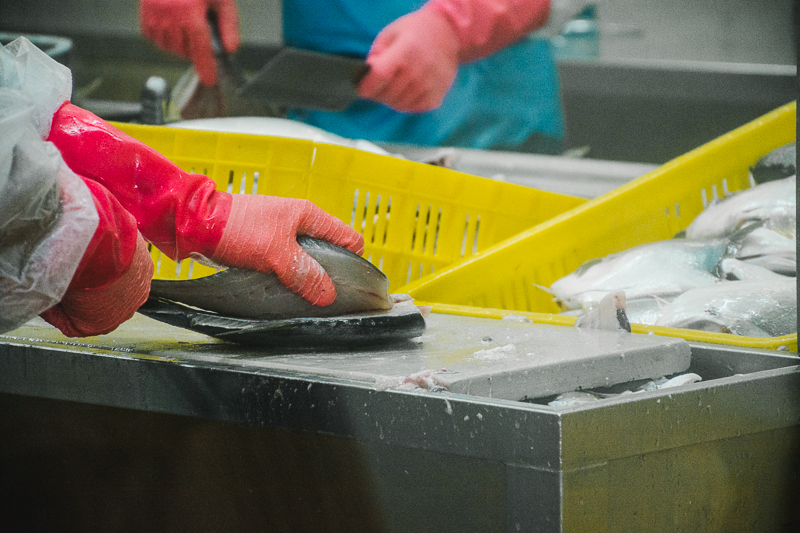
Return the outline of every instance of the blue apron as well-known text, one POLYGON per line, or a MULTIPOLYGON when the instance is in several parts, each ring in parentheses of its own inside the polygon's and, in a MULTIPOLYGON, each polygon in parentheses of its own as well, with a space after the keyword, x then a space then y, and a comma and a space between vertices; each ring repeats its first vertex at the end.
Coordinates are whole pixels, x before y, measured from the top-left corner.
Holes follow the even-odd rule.
MULTIPOLYGON (((342 112, 294 109, 289 111, 289 117, 345 137, 372 141, 427 146, 449 146, 482 149, 509 149, 520 145, 534 137, 550 139, 558 146, 564 135, 557 69, 548 40, 528 36, 490 56, 461 66, 452 87, 439 108, 425 113, 402 113, 370 100, 358 100, 342 112)), ((425 4, 425 0, 395 0, 374 2, 366 0, 283 0, 283 31, 285 44, 304 49, 365 57, 375 37, 387 24, 425 4)))

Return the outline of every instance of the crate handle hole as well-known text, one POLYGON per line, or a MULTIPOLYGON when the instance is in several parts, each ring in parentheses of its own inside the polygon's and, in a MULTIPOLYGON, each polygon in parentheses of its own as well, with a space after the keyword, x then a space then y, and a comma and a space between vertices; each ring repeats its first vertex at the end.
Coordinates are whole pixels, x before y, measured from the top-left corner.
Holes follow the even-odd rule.
POLYGON ((377 194, 376 202, 375 207, 373 219, 373 229, 371 237, 370 242, 374 244, 376 235, 375 234, 375 228, 377 227, 379 219, 379 213, 381 201, 381 194, 377 194))
POLYGON ((460 253, 461 258, 464 258, 466 253, 467 240, 468 236, 469 222, 469 214, 467 214, 463 232, 461 252, 460 253))
POLYGON ((390 196, 387 202, 387 207, 385 217, 385 222, 383 234, 382 245, 386 245, 388 234, 390 218, 391 213, 392 197, 390 196))
POLYGON ((226 190, 226 192, 231 193, 233 192, 233 186, 234 172, 235 171, 231 170, 229 172, 226 190))
POLYGON ((441 206, 438 210, 434 237, 433 254, 434 256, 437 255, 438 249, 438 241, 440 233, 441 222, 442 216, 442 210, 441 206))
POLYGON ((365 195, 364 202, 364 206, 361 223, 361 229, 362 235, 366 228, 367 217, 369 216, 368 209, 369 204, 370 200, 370 194, 371 194, 368 190, 365 195))
POLYGON ((477 254, 479 233, 480 227, 481 217, 479 214, 476 218, 476 222, 475 229, 472 253, 473 255, 477 254))
POLYGON ((359 194, 359 189, 355 189, 352 208, 350 226, 355 229, 355 219, 357 211, 358 202, 359 194))
POLYGON ((422 253, 424 254, 427 248, 428 238, 430 231, 430 226, 431 214, 432 206, 428 205, 425 221, 425 230, 423 235, 422 248, 422 253))

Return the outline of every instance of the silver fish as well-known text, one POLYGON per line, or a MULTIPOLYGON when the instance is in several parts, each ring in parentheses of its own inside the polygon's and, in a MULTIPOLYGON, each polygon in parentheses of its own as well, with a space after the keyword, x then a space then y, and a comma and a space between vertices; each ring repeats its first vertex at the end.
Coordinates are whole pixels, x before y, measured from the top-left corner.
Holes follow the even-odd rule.
POLYGON ((319 262, 336 287, 337 297, 331 305, 323 307, 315 306, 290 291, 282 285, 275 274, 232 268, 207 277, 190 280, 152 280, 150 296, 170 300, 230 317, 272 320, 305 317, 334 317, 367 311, 392 309, 393 301, 388 293, 389 281, 384 274, 368 261, 349 251, 324 241, 307 237, 299 237, 298 242, 305 251, 319 262))
POLYGON ((796 174, 796 143, 793 142, 773 150, 766 155, 759 159, 755 166, 751 168, 751 175, 756 183, 762 183, 788 177, 796 174))
POLYGON ((631 300, 627 300, 626 309, 626 313, 631 323, 650 325, 654 325, 661 316, 663 308, 667 306, 674 297, 670 297, 664 298, 656 296, 644 296, 631 300))
POLYGON ((769 221, 776 219, 788 219, 792 221, 796 219, 796 180, 795 175, 781 180, 768 182, 735 194, 723 200, 712 203, 692 221, 686 230, 686 237, 690 239, 708 238, 731 234, 746 222, 754 220, 766 222, 769 228, 769 221))
POLYGON ((772 270, 750 262, 732 258, 725 258, 720 262, 719 269, 722 279, 745 281, 761 281, 765 282, 785 280, 787 276, 777 273, 772 270))
POLYGON ((763 227, 756 229, 746 236, 741 246, 737 252, 736 257, 752 264, 758 265, 783 275, 796 276, 796 241, 794 237, 788 237, 785 231, 777 231, 763 227))
POLYGON ((585 302, 598 302, 610 291, 623 290, 628 300, 632 300, 645 296, 675 296, 692 288, 714 284, 718 279, 712 272, 722 258, 736 251, 728 238, 692 241, 679 239, 660 241, 639 246, 623 252, 587 262, 572 273, 554 282, 549 290, 564 307, 571 309, 581 308, 585 302))
POLYGON ((767 281, 722 281, 712 286, 702 287, 688 291, 677 298, 663 310, 662 316, 655 325, 734 334, 753 337, 770 337, 790 334, 797 331, 797 302, 796 279, 782 276, 780 279, 767 281))

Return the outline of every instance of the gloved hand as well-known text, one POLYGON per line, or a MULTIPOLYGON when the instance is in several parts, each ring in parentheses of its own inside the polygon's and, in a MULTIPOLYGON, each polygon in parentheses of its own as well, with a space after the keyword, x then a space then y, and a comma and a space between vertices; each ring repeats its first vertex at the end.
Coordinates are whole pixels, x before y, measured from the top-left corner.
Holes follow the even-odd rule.
POLYGON ((100 219, 99 224, 61 302, 45 311, 41 316, 69 337, 91 336, 109 333, 131 317, 148 297, 154 267, 144 240, 136 228, 136 221, 102 185, 83 178, 90 190, 100 219))
POLYGON ((424 112, 438 107, 455 79, 459 64, 485 57, 512 43, 547 21, 550 5, 550 0, 431 0, 420 9, 396 20, 381 31, 373 43, 367 58, 371 70, 359 84, 357 91, 360 97, 382 102, 399 112, 424 112))
POLYGON ((455 79, 459 64, 459 39, 450 21, 444 16, 434 10, 418 10, 398 19, 381 31, 373 43, 366 61, 371 69, 358 86, 359 97, 381 102, 398 111, 409 112, 422 112, 438 107, 455 79))
POLYGON ((226 228, 211 258, 216 263, 276 273, 281 283, 292 291, 315 305, 323 306, 330 305, 336 298, 334 285, 321 266, 298 245, 296 239, 297 235, 305 235, 325 240, 346 248, 359 255, 363 253, 364 245, 362 236, 309 201, 261 195, 234 195, 226 228))
POLYGON ((224 266, 246 268, 275 273, 288 288, 318 306, 330 305, 336 297, 333 284, 318 264, 297 245, 295 236, 306 235, 322 239, 361 254, 364 246, 362 236, 347 225, 305 200, 252 195, 240 195, 217 191, 214 182, 206 176, 186 173, 157 152, 90 113, 67 102, 55 113, 48 140, 56 145, 68 166, 77 173, 103 184, 135 218, 142 236, 176 261, 200 255, 224 266))
POLYGON ((228 54, 238 50, 239 42, 238 14, 234 0, 141 0, 140 9, 140 22, 142 33, 153 41, 161 48, 191 60, 203 85, 212 86, 217 83, 217 69, 211 41, 211 31, 208 20, 209 11, 216 12, 220 33, 221 45, 228 54))

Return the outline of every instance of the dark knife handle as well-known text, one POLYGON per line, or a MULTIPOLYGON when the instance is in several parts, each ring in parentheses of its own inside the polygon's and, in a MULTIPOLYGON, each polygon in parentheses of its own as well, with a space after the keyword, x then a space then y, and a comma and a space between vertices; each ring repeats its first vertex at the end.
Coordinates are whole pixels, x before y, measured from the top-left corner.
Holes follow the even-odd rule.
POLYGON ((211 31, 211 41, 214 54, 220 64, 226 69, 233 79, 238 88, 245 84, 246 79, 242 71, 237 64, 233 62, 228 54, 224 50, 222 46, 217 14, 214 10, 210 10, 207 14, 207 19, 209 23, 211 31))

